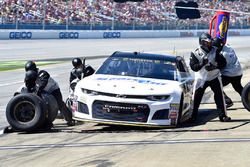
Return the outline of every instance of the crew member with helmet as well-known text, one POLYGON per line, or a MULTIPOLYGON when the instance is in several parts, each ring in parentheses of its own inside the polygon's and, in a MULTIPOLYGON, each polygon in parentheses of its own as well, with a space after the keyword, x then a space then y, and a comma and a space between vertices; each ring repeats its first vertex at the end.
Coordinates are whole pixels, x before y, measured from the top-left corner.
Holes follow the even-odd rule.
MULTIPOLYGON (((238 92, 240 96, 242 96, 241 95, 243 88, 241 81, 243 73, 242 67, 234 50, 229 44, 225 44, 221 38, 215 37, 213 40, 213 44, 216 48, 217 47, 218 52, 223 55, 226 60, 226 65, 224 68, 220 69, 222 81, 223 86, 226 86, 231 83, 236 92, 238 92)), ((225 99, 226 104, 227 108, 232 106, 233 104, 232 100, 224 93, 225 99)))
POLYGON ((195 72, 194 97, 193 96, 194 101, 192 120, 195 121, 197 120, 199 106, 201 102, 202 98, 207 87, 210 87, 214 94, 214 98, 217 108, 219 116, 219 120, 222 122, 227 122, 231 120, 231 118, 227 116, 226 111, 225 103, 224 101, 222 85, 220 77, 220 69, 226 66, 226 61, 224 57, 218 53, 214 47, 212 45, 212 37, 207 33, 202 33, 199 38, 199 43, 200 47, 191 52, 190 61, 190 65, 191 69, 195 72))
POLYGON ((80 58, 73 58, 72 62, 73 68, 70 73, 70 88, 74 91, 77 81, 81 80, 83 78, 93 74, 95 71, 91 66, 87 65, 85 65, 85 60, 82 61, 80 58), (75 80, 77 80, 76 82, 72 82, 75 80))
POLYGON ((82 77, 83 73, 83 63, 81 59, 79 58, 74 58, 72 61, 73 68, 70 73, 70 83, 75 79, 77 79, 78 77, 79 81, 82 77))
POLYGON ((25 65, 26 76, 25 77, 25 84, 28 89, 28 91, 32 92, 36 92, 39 96, 41 92, 41 91, 45 91, 50 94, 54 96, 56 100, 60 111, 63 115, 66 121, 68 126, 72 126, 75 124, 73 119, 72 118, 72 114, 70 110, 68 109, 63 101, 62 95, 58 84, 50 75, 47 71, 43 70, 39 70, 36 65, 34 61, 27 61, 25 65))

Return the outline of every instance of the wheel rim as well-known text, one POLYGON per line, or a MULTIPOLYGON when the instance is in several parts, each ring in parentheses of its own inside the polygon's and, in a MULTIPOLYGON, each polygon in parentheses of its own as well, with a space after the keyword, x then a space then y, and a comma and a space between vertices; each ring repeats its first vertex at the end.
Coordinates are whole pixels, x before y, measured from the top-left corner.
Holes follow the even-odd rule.
POLYGON ((30 122, 35 118, 35 105, 28 101, 23 101, 21 102, 20 102, 15 106, 14 111, 14 119, 17 121, 22 124, 30 122))

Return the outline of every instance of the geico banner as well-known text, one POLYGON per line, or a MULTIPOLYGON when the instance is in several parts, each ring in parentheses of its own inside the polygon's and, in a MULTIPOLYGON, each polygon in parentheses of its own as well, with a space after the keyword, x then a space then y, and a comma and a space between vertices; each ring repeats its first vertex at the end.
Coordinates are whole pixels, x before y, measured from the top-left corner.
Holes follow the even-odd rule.
POLYGON ((231 36, 240 36, 240 32, 238 31, 228 31, 228 35, 231 36))
POLYGON ((9 35, 9 39, 31 39, 32 37, 32 32, 10 32, 9 35))
POLYGON ((195 35, 193 34, 195 33, 186 31, 184 32, 180 32, 180 37, 193 37, 195 35))
POLYGON ((121 32, 104 32, 103 34, 103 38, 120 38, 121 36, 121 32))
POLYGON ((60 32, 59 35, 59 39, 78 39, 79 37, 79 33, 77 32, 60 32))

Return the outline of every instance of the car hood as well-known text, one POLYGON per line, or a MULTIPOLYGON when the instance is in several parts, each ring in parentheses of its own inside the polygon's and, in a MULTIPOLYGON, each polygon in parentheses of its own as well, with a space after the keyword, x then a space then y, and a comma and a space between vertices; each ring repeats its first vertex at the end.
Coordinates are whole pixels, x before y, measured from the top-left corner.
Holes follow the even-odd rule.
POLYGON ((100 92, 119 94, 136 95, 149 95, 156 94, 160 95, 162 94, 171 93, 180 89, 180 82, 176 81, 158 79, 144 78, 135 77, 121 76, 107 75, 95 74, 93 75, 85 78, 78 82, 77 87, 100 92))

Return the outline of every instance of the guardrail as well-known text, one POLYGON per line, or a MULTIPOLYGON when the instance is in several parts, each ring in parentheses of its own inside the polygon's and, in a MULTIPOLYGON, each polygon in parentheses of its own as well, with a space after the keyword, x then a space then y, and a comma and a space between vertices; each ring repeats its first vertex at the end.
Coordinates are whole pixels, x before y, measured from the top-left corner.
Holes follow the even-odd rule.
MULTIPOLYGON (((128 38, 158 38, 181 37, 195 37, 200 35, 200 33, 204 32, 208 32, 208 30, 163 30, 155 31, 151 30, 147 31, 146 30, 142 31, 70 31, 48 30, 0 30, 0 39, 20 40, 37 39, 105 39, 128 38)), ((249 36, 250 34, 250 30, 234 29, 236 30, 229 30, 228 35, 229 36, 249 36)))

